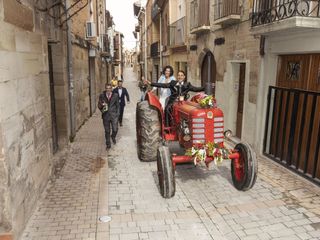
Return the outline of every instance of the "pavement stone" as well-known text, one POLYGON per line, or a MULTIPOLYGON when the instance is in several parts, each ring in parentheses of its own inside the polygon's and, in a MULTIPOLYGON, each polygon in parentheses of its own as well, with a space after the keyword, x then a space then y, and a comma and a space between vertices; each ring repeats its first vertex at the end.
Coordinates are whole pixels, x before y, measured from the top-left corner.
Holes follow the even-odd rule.
POLYGON ((66 159, 65 165, 48 187, 36 210, 30 219, 24 232, 21 238, 23 240, 58 239, 82 239, 86 240, 95 239, 109 239, 109 234, 105 234, 108 229, 108 225, 98 228, 99 222, 98 217, 108 213, 108 198, 107 194, 108 172, 107 160, 104 143, 104 133, 101 121, 101 117, 100 113, 95 113, 81 128, 78 132, 74 142, 68 146, 61 157, 66 159))
MULTIPOLYGON (((118 144, 108 153, 109 169, 109 214, 114 217, 110 226, 126 222, 139 227, 138 236, 144 239, 161 239, 255 239, 294 239, 317 238, 320 232, 311 223, 319 223, 320 205, 319 188, 264 157, 259 157, 259 171, 257 183, 250 191, 244 192, 238 191, 233 187, 230 172, 230 163, 226 161, 219 167, 211 170, 190 165, 178 165, 176 171, 176 195, 171 199, 163 199, 159 194, 156 163, 140 162, 137 157, 136 149, 135 128, 135 103, 139 98, 139 93, 136 89, 137 82, 133 73, 127 70, 124 84, 129 90, 132 103, 126 106, 124 118, 124 126, 120 128, 118 144)), ((122 229, 129 228, 126 224, 122 229)), ((121 232, 118 236, 120 240, 121 232)))
POLYGON ((230 172, 230 163, 225 161, 219 166, 209 170, 191 165, 178 165, 176 171, 176 195, 170 199, 163 199, 159 193, 156 162, 140 162, 137 157, 135 133, 135 104, 140 98, 136 78, 131 69, 126 69, 124 76, 124 85, 129 91, 132 102, 125 107, 123 126, 119 128, 116 144, 107 153, 104 149, 103 132, 100 115, 96 113, 80 130, 66 157, 66 164, 57 178, 48 189, 47 194, 30 220, 23 236, 23 240, 40 239, 112 239, 116 240, 127 239, 184 239, 207 239, 251 239, 255 240, 276 239, 320 239, 320 191, 318 187, 264 157, 259 157, 259 170, 257 182, 251 190, 242 193, 233 187, 230 172), (100 224, 97 219, 101 215, 109 215, 113 218, 110 223, 100 224))

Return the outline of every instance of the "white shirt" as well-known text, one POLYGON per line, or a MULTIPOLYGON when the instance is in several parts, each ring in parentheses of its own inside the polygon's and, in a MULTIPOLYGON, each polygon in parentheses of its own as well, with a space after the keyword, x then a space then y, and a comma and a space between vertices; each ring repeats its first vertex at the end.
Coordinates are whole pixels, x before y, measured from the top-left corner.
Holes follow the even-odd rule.
POLYGON ((118 88, 119 98, 122 96, 122 88, 118 88))

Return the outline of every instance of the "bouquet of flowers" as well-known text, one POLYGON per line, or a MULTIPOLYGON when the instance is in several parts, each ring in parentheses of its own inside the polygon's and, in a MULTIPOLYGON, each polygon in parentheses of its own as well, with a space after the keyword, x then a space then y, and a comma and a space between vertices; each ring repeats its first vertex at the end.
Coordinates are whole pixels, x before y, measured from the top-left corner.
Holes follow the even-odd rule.
POLYGON ((203 108, 209 108, 216 107, 216 100, 212 95, 208 95, 210 96, 207 96, 199 101, 200 106, 203 108))
POLYGON ((196 165, 203 162, 207 165, 206 160, 207 157, 213 157, 214 161, 216 165, 220 164, 225 159, 229 159, 230 150, 219 144, 210 142, 206 144, 199 148, 197 147, 193 147, 189 149, 188 150, 187 148, 186 155, 194 157, 194 164, 196 165))
POLYGON ((108 111, 108 107, 107 103, 103 102, 102 105, 103 105, 102 112, 103 113, 104 113, 108 111))

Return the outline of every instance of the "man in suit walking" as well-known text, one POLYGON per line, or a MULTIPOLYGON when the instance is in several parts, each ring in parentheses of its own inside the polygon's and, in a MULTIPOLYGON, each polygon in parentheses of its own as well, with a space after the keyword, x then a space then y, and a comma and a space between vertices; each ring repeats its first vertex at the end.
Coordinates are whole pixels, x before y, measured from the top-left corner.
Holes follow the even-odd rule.
POLYGON ((122 86, 123 82, 122 80, 118 80, 118 87, 116 87, 113 91, 113 93, 118 94, 119 98, 120 107, 119 122, 120 126, 122 126, 123 115, 125 106, 126 105, 126 101, 127 100, 128 103, 130 103, 130 100, 129 95, 127 89, 122 86), (125 101, 125 97, 126 99, 125 101))
POLYGON ((113 142, 113 144, 116 144, 116 137, 118 129, 118 125, 119 109, 120 109, 119 104, 119 98, 117 93, 113 93, 111 84, 106 83, 105 88, 106 89, 99 97, 98 107, 100 110, 102 114, 103 123, 105 131, 105 135, 106 147, 107 150, 111 148, 110 137, 110 126, 111 124, 112 131, 111 138, 113 142))

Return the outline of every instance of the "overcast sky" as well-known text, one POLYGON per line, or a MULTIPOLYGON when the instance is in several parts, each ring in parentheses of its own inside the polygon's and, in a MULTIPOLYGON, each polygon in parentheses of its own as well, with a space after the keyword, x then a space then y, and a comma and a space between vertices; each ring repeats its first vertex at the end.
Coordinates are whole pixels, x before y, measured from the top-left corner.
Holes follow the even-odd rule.
POLYGON ((124 35, 124 46, 129 49, 130 49, 134 48, 136 43, 135 44, 136 39, 134 37, 132 32, 134 31, 135 24, 137 23, 137 19, 134 17, 133 8, 133 3, 137 0, 107 0, 106 3, 106 7, 110 12, 113 17, 114 22, 116 27, 116 30, 122 32, 124 35))

